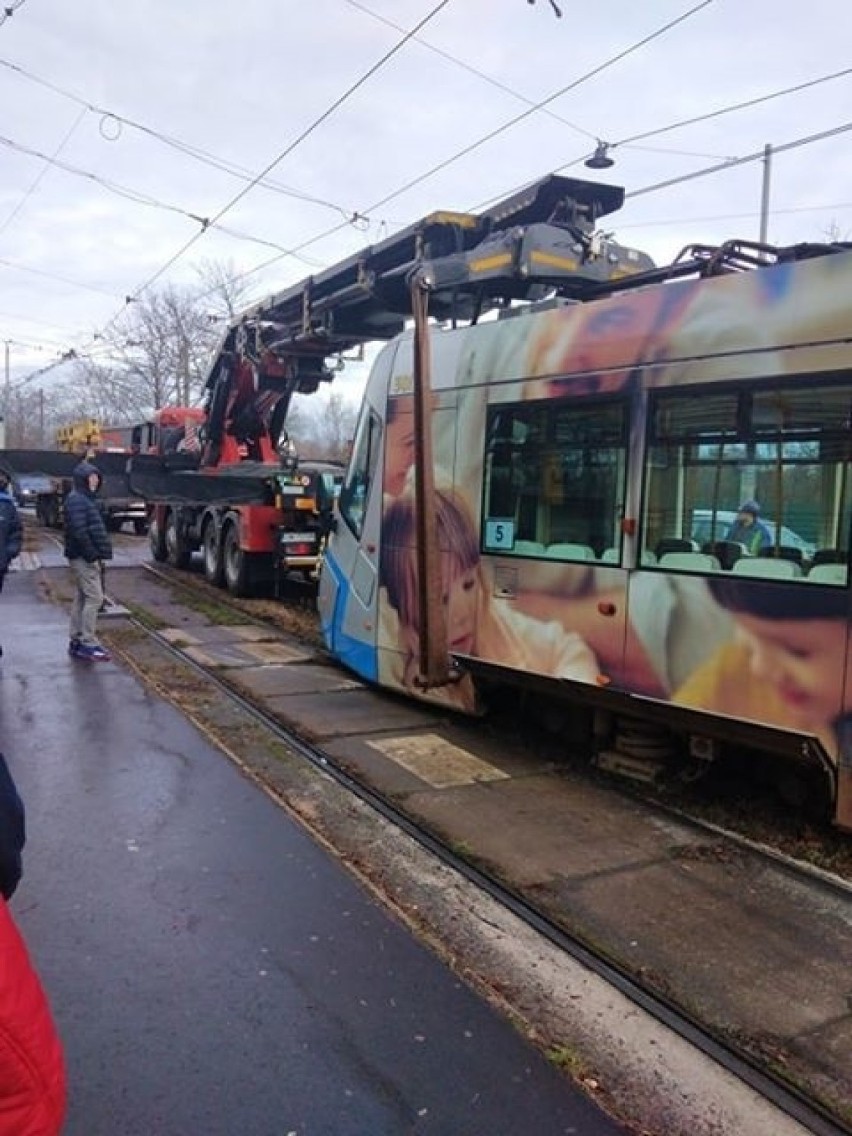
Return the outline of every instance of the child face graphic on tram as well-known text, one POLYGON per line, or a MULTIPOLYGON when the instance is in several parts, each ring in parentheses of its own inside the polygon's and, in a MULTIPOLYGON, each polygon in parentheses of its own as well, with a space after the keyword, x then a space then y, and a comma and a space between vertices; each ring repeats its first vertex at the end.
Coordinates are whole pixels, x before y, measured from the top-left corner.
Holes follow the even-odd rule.
MULTIPOLYGON (((479 550, 472 521, 456 495, 449 490, 436 490, 436 498, 442 581, 442 599, 448 644, 451 651, 466 654, 475 654, 477 606, 482 587, 479 550)), ((401 633, 411 650, 416 651, 418 644, 418 613, 415 514, 414 495, 407 492, 387 506, 384 514, 381 571, 382 584, 387 588, 388 601, 398 614, 401 633)))
MULTIPOLYGON (((415 463, 415 446, 416 440, 414 394, 390 396, 387 401, 385 426, 383 491, 386 497, 396 497, 403 493, 409 475, 415 463)), ((431 406, 434 413, 438 402, 437 393, 431 392, 431 406)))
POLYGON ((791 715, 806 724, 831 723, 842 709, 840 687, 846 666, 849 599, 845 588, 801 584, 795 587, 761 586, 749 581, 710 579, 708 587, 719 603, 733 613, 740 641, 747 647, 751 675, 772 686, 791 715))
POLYGON ((631 371, 640 360, 653 361, 665 355, 667 337, 687 306, 691 295, 689 286, 677 285, 669 287, 658 286, 645 292, 619 295, 605 300, 582 303, 557 310, 544 317, 528 348, 527 367, 529 376, 547 376, 546 391, 538 383, 528 397, 565 394, 580 396, 618 391, 626 384, 631 371))
POLYGON ((387 496, 396 497, 402 493, 408 472, 414 464, 415 455, 414 401, 413 394, 388 398, 386 414, 384 455, 384 492, 387 496))
MULTIPOLYGON (((596 681, 598 662, 583 639, 554 621, 544 622, 512 609, 506 602, 493 598, 481 560, 477 532, 469 508, 455 490, 440 487, 434 493, 441 566, 443 607, 449 653, 487 658, 503 665, 588 682, 596 681)), ((404 654, 402 684, 411 688, 416 683, 419 648, 419 618, 417 592, 416 523, 414 495, 408 490, 389 503, 384 512, 380 578, 389 607, 395 612, 398 621, 397 642, 391 645, 404 654)))
POLYGON ((846 588, 803 583, 794 585, 768 584, 722 577, 708 579, 708 588, 719 605, 733 616, 736 636, 693 674, 676 694, 674 701, 739 718, 756 720, 821 736, 830 752, 836 752, 838 725, 852 712, 852 677, 846 674, 849 597, 846 588))

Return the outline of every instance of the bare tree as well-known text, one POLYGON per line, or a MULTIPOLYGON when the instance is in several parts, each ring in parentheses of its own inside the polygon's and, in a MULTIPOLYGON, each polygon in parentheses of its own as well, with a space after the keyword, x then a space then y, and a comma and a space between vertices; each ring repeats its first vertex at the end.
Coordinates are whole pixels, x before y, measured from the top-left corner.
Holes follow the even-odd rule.
POLYGON ((74 415, 95 417, 110 424, 123 424, 140 420, 166 405, 198 405, 202 401, 209 365, 227 324, 234 316, 247 287, 230 264, 207 261, 198 268, 199 286, 190 289, 172 286, 150 291, 129 305, 120 326, 100 337, 98 354, 104 361, 83 357, 76 363, 74 415))
POLYGON ((346 459, 354 432, 358 411, 357 407, 338 390, 332 390, 325 399, 318 401, 315 394, 293 402, 288 418, 288 428, 303 457, 341 461, 346 459))
POLYGON ((233 261, 222 262, 208 259, 200 262, 195 268, 199 281, 198 302, 208 306, 208 319, 214 323, 224 324, 233 321, 246 305, 246 299, 250 290, 250 285, 247 277, 239 273, 233 261))

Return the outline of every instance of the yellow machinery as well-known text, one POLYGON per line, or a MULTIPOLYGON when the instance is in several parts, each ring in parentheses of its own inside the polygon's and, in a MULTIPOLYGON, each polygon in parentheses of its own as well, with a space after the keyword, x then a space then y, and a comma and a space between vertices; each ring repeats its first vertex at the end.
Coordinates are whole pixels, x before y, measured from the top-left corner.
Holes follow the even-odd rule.
POLYGON ((57 448, 62 451, 75 453, 91 449, 98 449, 101 445, 101 427, 97 420, 92 418, 84 418, 58 428, 55 435, 55 440, 57 448))

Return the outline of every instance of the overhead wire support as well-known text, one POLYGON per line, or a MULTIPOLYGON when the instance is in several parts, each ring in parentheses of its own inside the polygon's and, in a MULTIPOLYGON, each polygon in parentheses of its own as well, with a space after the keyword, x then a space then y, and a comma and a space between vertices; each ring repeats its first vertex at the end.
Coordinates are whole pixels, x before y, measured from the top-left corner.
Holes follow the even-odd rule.
POLYGON ((0 27, 21 7, 25 0, 14 0, 14 2, 5 4, 0 10, 0 27))
POLYGON ((710 5, 715 0, 700 0, 700 2, 681 14, 577 78, 570 83, 483 136, 460 151, 444 160, 372 205, 366 212, 372 212, 474 151, 564 95, 578 87, 653 41, 710 5))
MULTIPOLYGON (((536 112, 541 110, 556 99, 600 73, 711 4, 714 0, 703 0, 682 14, 578 78, 570 84, 537 103, 529 105, 528 109, 437 165, 370 205, 364 212, 369 215, 456 161, 536 112)), ((340 231, 346 225, 336 225, 301 243, 296 249, 300 251, 340 231)), ((281 257, 273 257, 242 273, 239 280, 262 271, 278 261, 281 257)), ((408 39, 413 38, 423 22, 408 34, 408 39)), ((146 288, 157 277, 147 281, 146 288)), ((358 3, 355 7, 364 7, 358 3)), ((517 191, 525 187, 517 187, 517 191)))
MULTIPOLYGON (((643 187, 625 194, 626 198, 633 198, 678 184, 759 160, 765 160, 765 146, 759 150, 739 157, 732 158, 708 167, 643 187)), ((852 121, 827 130, 777 145, 772 145, 773 155, 833 137, 852 130, 852 121)))

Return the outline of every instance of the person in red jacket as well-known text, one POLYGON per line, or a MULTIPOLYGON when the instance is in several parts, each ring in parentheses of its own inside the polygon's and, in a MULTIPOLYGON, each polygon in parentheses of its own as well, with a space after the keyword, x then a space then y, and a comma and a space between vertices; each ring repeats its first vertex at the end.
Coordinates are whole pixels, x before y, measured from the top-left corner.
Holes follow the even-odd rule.
POLYGON ((21 853, 25 839, 24 809, 6 764, 0 754, 0 919, 0 1136, 59 1136, 65 1115, 66 1101, 65 1069, 62 1048, 43 988, 7 904, 21 877, 21 853))

